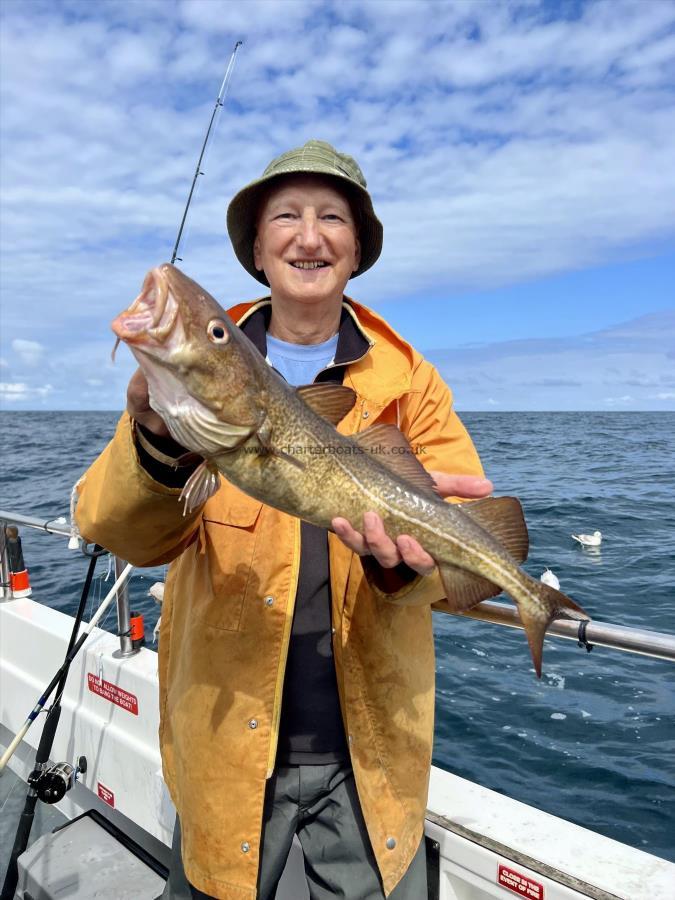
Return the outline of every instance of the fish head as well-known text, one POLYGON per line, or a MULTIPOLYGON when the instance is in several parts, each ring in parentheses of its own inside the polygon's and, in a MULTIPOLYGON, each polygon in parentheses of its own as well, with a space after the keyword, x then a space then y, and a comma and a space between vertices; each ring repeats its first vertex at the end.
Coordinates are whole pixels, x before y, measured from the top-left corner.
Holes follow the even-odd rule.
POLYGON ((139 294, 130 306, 114 319, 111 326, 119 341, 126 343, 136 358, 148 382, 150 405, 162 418, 175 440, 194 451, 208 456, 224 446, 218 432, 222 427, 253 428, 261 415, 256 403, 257 389, 254 367, 250 365, 251 352, 258 353, 250 342, 211 295, 172 264, 166 263, 148 271, 139 294))

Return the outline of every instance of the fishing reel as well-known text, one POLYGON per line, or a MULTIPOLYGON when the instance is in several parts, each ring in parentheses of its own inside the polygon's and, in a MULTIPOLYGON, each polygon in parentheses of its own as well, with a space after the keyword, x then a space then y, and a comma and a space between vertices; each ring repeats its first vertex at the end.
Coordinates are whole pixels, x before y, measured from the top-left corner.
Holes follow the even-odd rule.
POLYGON ((28 782, 42 802, 49 804, 58 803, 72 787, 80 773, 86 773, 87 767, 86 757, 80 756, 76 766, 63 762, 58 763, 40 770, 36 769, 28 778, 28 782))

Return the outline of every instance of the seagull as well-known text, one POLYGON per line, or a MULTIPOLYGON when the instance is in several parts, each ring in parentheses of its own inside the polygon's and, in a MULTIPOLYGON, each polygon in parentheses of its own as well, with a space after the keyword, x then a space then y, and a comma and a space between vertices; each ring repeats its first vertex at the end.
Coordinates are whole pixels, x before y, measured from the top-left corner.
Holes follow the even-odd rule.
POLYGON ((600 546, 602 539, 602 535, 600 531, 595 531, 592 535, 584 534, 577 535, 573 534, 570 536, 577 541, 583 546, 590 547, 596 547, 600 546))
MULTIPOLYGON (((148 591, 148 595, 152 597, 159 605, 163 604, 165 584, 164 582, 157 582, 152 585, 148 591)), ((156 645, 158 641, 161 622, 161 613, 153 630, 153 641, 156 645)))
POLYGON ((164 597, 164 592, 165 586, 164 582, 156 582, 148 589, 148 595, 152 597, 157 603, 161 605, 163 601, 164 597))
POLYGON ((557 590, 561 589, 560 588, 560 583, 558 577, 549 569, 547 567, 540 577, 540 581, 545 584, 557 590))

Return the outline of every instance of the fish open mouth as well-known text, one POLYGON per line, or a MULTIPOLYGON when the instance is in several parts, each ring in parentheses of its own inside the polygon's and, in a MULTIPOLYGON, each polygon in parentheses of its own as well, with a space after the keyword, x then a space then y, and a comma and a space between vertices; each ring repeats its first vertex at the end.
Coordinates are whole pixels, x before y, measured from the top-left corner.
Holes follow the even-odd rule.
POLYGON ((173 330, 177 318, 179 307, 169 288, 168 280, 159 266, 149 271, 144 280, 141 291, 131 305, 114 320, 111 327, 118 339, 117 344, 121 341, 131 344, 162 344, 173 330))

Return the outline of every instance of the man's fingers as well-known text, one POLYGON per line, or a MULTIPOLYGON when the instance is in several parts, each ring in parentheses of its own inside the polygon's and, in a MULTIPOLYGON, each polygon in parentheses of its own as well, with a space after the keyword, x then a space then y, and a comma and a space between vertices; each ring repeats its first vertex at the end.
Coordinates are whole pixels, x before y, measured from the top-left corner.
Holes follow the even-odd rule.
POLYGON ((147 381, 140 367, 132 375, 127 388, 127 398, 128 408, 130 413, 142 413, 150 410, 148 386, 147 381))
POLYGON ((127 411, 131 417, 154 433, 160 436, 168 436, 169 432, 163 420, 150 406, 149 399, 148 383, 140 367, 134 373, 129 382, 127 390, 127 411))
POLYGON ((331 523, 334 532, 347 547, 359 555, 365 555, 369 553, 368 547, 364 537, 362 534, 353 529, 349 521, 343 518, 334 518, 331 523))
POLYGON ((431 474, 442 497, 455 496, 467 499, 477 499, 488 496, 493 492, 492 482, 485 478, 468 475, 452 475, 432 470, 431 474))
POLYGON ((373 512, 368 512, 364 515, 363 524, 363 532, 356 531, 348 520, 341 518, 333 519, 331 525, 337 536, 354 552, 360 555, 372 555, 380 565, 386 568, 392 568, 401 562, 402 557, 395 543, 386 534, 380 516, 373 512))
POLYGON ((435 561, 433 559, 414 538, 406 535, 402 535, 397 539, 396 543, 401 555, 403 561, 411 568, 422 575, 429 575, 433 573, 436 567, 435 561))
POLYGON ((384 568, 392 568, 401 562, 402 557, 394 541, 386 535, 381 517, 373 512, 367 512, 364 516, 364 534, 368 548, 379 564, 384 568))
POLYGON ((381 517, 372 511, 364 514, 363 533, 357 532, 345 518, 335 518, 331 523, 335 534, 353 551, 360 555, 372 555, 383 568, 393 568, 402 561, 420 574, 425 575, 431 574, 435 568, 435 562, 416 540, 409 536, 400 536, 395 542, 386 535, 381 517))

